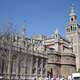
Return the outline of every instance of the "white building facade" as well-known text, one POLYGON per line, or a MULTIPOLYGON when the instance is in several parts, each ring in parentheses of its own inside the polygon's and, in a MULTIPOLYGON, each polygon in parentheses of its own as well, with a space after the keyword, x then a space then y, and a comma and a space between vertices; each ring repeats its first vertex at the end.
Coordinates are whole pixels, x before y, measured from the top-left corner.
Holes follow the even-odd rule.
POLYGON ((17 36, 14 41, 10 39, 8 41, 3 35, 4 39, 2 38, 0 38, 0 78, 1 78, 0 80, 36 80, 34 79, 38 80, 39 78, 44 80, 47 76, 47 56, 45 48, 43 45, 43 42, 41 38, 41 40, 33 39, 26 38, 24 35, 24 31, 23 33, 23 37, 21 34, 21 37, 19 37, 17 36))

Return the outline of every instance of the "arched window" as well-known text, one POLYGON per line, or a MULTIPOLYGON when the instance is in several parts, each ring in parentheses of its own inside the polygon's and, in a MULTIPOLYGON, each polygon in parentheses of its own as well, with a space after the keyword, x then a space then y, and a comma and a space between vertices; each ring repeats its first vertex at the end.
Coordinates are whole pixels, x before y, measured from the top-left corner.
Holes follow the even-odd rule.
POLYGON ((71 21, 73 21, 73 18, 71 18, 71 21))

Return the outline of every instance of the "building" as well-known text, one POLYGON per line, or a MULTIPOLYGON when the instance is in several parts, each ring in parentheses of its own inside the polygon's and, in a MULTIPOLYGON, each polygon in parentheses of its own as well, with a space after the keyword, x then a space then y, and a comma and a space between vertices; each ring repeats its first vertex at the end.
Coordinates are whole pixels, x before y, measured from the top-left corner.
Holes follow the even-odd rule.
POLYGON ((67 77, 69 75, 77 70, 77 72, 80 68, 80 25, 77 20, 77 17, 74 7, 72 6, 69 13, 69 21, 66 27, 66 38, 64 38, 59 34, 58 30, 55 31, 52 37, 46 39, 48 40, 45 40, 45 43, 46 47, 50 48, 49 49, 49 51, 47 51, 48 55, 48 70, 51 75, 52 73, 54 77, 61 76, 67 77))
POLYGON ((38 40, 38 38, 34 38, 34 37, 31 39, 27 38, 24 34, 24 29, 21 35, 22 36, 15 36, 13 40, 13 38, 7 39, 8 37, 7 38, 4 36, 1 37, 0 35, 0 80, 34 80, 36 77, 36 80, 40 79, 38 78, 43 78, 43 79, 47 77, 47 55, 45 50, 45 46, 44 48, 42 38, 38 40))
POLYGON ((58 31, 59 30, 56 30, 51 38, 49 38, 45 40, 45 44, 47 48, 48 58, 48 73, 52 74, 51 75, 51 76, 57 78, 55 77, 60 77, 64 76, 66 78, 69 76, 67 75, 73 74, 71 73, 75 72, 76 68, 75 59, 75 55, 73 54, 73 50, 72 46, 71 46, 69 41, 61 37, 61 36, 58 31))
POLYGON ((80 33, 80 26, 77 21, 77 17, 74 8, 72 7, 70 11, 69 18, 69 23, 67 25, 66 29, 67 35, 67 39, 63 37, 59 34, 58 30, 55 31, 52 35, 52 37, 48 38, 46 36, 42 35, 33 35, 32 38, 26 37, 25 32, 25 28, 21 29, 23 30, 21 34, 22 35, 14 35, 14 36, 10 34, 9 35, 5 34, 6 35, 0 34, 0 78, 3 78, 3 80, 32 80, 37 79, 35 80, 41 79, 45 80, 46 76, 47 78, 47 73, 49 74, 48 76, 55 77, 59 77, 64 76, 66 79, 68 75, 69 75, 76 71, 76 65, 77 67, 77 71, 80 67, 80 33))
POLYGON ((80 25, 77 20, 77 16, 74 8, 73 5, 70 10, 69 17, 69 21, 66 27, 66 36, 69 41, 70 41, 73 48, 73 52, 76 56, 76 66, 77 70, 80 69, 80 25))

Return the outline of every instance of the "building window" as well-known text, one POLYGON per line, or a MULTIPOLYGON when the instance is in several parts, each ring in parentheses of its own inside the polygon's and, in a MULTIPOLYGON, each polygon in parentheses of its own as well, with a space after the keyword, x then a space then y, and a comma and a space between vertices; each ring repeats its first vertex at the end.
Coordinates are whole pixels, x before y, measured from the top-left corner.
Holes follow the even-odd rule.
POLYGON ((77 30, 76 29, 76 27, 73 27, 73 31, 77 30))
POLYGON ((2 72, 1 70, 2 74, 4 71, 4 59, 2 59, 2 70, 1 68, 2 72))
POLYGON ((71 21, 73 21, 73 18, 71 18, 71 21))
POLYGON ((71 29, 67 28, 67 32, 70 32, 70 30, 71 29))
POLYGON ((35 66, 34 68, 33 66, 32 73, 33 74, 34 74, 36 70, 35 66))
POLYGON ((71 25, 71 29, 72 31, 72 27, 71 25))

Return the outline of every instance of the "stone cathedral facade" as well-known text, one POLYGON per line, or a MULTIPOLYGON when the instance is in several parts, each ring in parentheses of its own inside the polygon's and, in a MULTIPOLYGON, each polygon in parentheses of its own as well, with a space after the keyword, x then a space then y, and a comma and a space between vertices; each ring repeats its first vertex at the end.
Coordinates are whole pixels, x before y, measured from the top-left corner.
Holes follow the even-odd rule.
POLYGON ((46 41, 45 39, 45 44, 48 48, 47 52, 48 54, 48 74, 51 74, 49 75, 55 78, 58 77, 63 77, 67 78, 68 76, 69 75, 70 75, 75 72, 76 68, 75 60, 76 58, 74 54, 73 55, 73 50, 72 46, 71 46, 69 41, 62 37, 61 36, 58 32, 59 31, 54 32, 54 34, 50 39, 49 37, 46 41))
POLYGON ((73 7, 72 7, 70 11, 69 18, 69 23, 67 25, 66 29, 67 35, 66 33, 67 39, 63 37, 59 34, 58 30, 57 30, 53 33, 51 37, 47 37, 43 35, 35 35, 31 37, 33 38, 26 37, 25 32, 25 27, 23 30, 21 34, 22 35, 18 35, 12 36, 11 35, 6 37, 5 35, 1 34, 0 35, 0 78, 3 78, 1 80, 36 80, 34 79, 39 80, 39 79, 46 80, 47 76, 55 77, 55 78, 60 76, 64 76, 65 78, 69 75, 76 71, 76 67, 78 71, 79 67, 80 69, 80 26, 77 21, 77 16, 73 7))
POLYGON ((14 41, 10 38, 8 41, 4 36, 2 37, 0 37, 0 80, 35 80, 36 77, 36 80, 43 78, 44 80, 47 76, 47 56, 45 46, 44 48, 42 38, 40 39, 37 38, 37 39, 33 37, 34 38, 30 39, 24 36, 24 32, 23 31, 21 37, 19 36, 15 36, 14 41))
POLYGON ((46 39, 48 40, 45 40, 45 45, 49 48, 48 55, 48 72, 52 74, 52 76, 56 77, 57 76, 64 76, 66 78, 73 73, 79 70, 80 68, 80 25, 77 20, 77 17, 74 7, 72 6, 69 13, 69 19, 68 23, 66 27, 66 36, 65 38, 60 35, 57 29, 55 32, 54 32, 52 37, 46 39))
POLYGON ((65 78, 69 75, 70 75, 75 72, 79 70, 80 68, 80 25, 77 20, 77 17, 74 7, 72 6, 69 13, 69 20, 66 26, 66 36, 65 38, 60 35, 57 29, 55 32, 54 32, 52 37, 46 39, 48 40, 45 40, 45 45, 49 48, 48 57, 48 72, 52 74, 54 77, 59 76, 64 76, 65 78))

